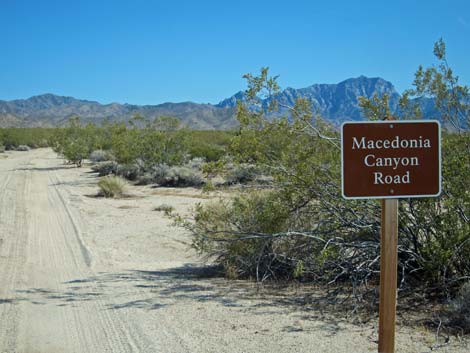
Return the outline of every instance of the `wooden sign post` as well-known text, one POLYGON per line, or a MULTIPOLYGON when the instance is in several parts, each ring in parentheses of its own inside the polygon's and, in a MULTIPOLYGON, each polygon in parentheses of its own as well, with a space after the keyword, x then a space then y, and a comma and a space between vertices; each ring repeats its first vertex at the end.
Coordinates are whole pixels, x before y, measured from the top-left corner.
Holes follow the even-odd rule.
POLYGON ((386 199, 382 201, 381 231, 381 251, 380 274, 380 293, 379 316, 379 339, 378 352, 383 353, 393 353, 395 340, 396 297, 397 287, 397 255, 398 233, 398 199, 386 199))
POLYGON ((440 126, 439 121, 400 121, 388 120, 372 122, 347 122, 342 125, 341 134, 342 166, 342 194, 345 199, 382 199, 381 232, 380 293, 379 316, 379 336, 378 353, 395 353, 395 333, 397 285, 398 208, 398 198, 437 197, 441 191, 441 171, 440 126))

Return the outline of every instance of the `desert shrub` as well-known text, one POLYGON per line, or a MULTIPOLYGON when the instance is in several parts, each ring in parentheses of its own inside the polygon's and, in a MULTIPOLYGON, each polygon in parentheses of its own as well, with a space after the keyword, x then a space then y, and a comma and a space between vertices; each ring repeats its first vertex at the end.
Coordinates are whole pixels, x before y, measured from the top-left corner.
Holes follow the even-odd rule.
POLYGON ((225 153, 229 141, 233 134, 225 132, 192 132, 180 127, 179 121, 175 118, 167 117, 158 117, 152 121, 137 115, 129 121, 129 126, 124 123, 115 123, 105 122, 101 128, 92 124, 82 125, 79 118, 71 118, 66 128, 57 128, 49 141, 54 150, 70 162, 79 165, 85 157, 96 163, 112 159, 120 165, 125 166, 122 174, 133 180, 142 176, 144 172, 151 173, 153 168, 158 165, 183 166, 199 169, 204 161, 218 159, 225 153), (217 157, 211 152, 191 153, 200 148, 216 150, 217 157), (137 176, 134 168, 137 164, 139 171, 137 176))
POLYGON ((144 171, 143 173, 138 176, 136 181, 136 185, 146 185, 153 184, 155 183, 155 179, 153 174, 152 173, 148 171, 144 171))
POLYGON ((203 158, 208 162, 216 161, 222 158, 226 153, 232 137, 234 136, 234 133, 227 131, 191 131, 189 134, 190 138, 189 147, 189 155, 192 157, 199 157, 203 158))
POLYGON ((53 134, 54 129, 46 128, 0 128, 0 144, 3 144, 7 150, 15 150, 19 145, 24 145, 28 146, 32 148, 43 147, 47 147, 49 140, 53 134))
POLYGON ((91 162, 96 163, 101 162, 108 161, 113 159, 112 156, 109 151, 101 150, 95 150, 90 154, 89 159, 91 162))
POLYGON ((36 147, 39 148, 44 148, 49 147, 49 143, 47 139, 45 138, 41 138, 43 139, 38 140, 36 144, 36 147))
POLYGON ((269 237, 269 234, 275 234, 285 231, 288 226, 288 211, 285 206, 275 193, 255 193, 244 196, 236 197, 232 202, 220 201, 205 206, 197 205, 195 215, 195 224, 187 224, 196 235, 193 244, 198 251, 208 255, 224 267, 227 276, 231 278, 250 277, 260 280, 268 278, 278 279, 283 278, 292 278, 296 263, 291 255, 298 251, 293 242, 281 237, 277 239, 269 237))
POLYGON ((202 189, 202 190, 204 193, 208 193, 212 192, 216 190, 216 186, 214 185, 213 181, 209 179, 204 185, 202 189))
POLYGON ((133 163, 138 156, 138 147, 141 142, 138 135, 138 130, 134 129, 128 129, 125 124, 114 124, 107 127, 109 128, 111 147, 112 151, 116 158, 116 161, 120 164, 129 164, 133 163))
POLYGON ((29 151, 30 149, 30 147, 26 145, 20 145, 15 149, 18 151, 29 151))
POLYGON ((94 136, 93 132, 95 128, 94 125, 89 125, 85 127, 81 126, 80 118, 76 117, 70 119, 66 128, 58 128, 55 132, 54 136, 51 139, 51 144, 55 152, 59 153, 61 155, 69 162, 75 164, 80 168, 83 160, 86 159, 95 148, 94 143, 94 136))
POLYGON ((116 174, 119 166, 116 161, 104 161, 106 162, 101 162, 96 164, 91 167, 91 169, 99 174, 99 176, 106 176, 112 174, 116 174))
POLYGON ((224 147, 204 142, 199 142, 198 144, 194 143, 190 148, 189 153, 192 157, 196 157, 203 158, 207 161, 216 161, 223 157, 226 153, 226 149, 224 147))
POLYGON ((137 160, 141 161, 144 167, 148 169, 155 165, 161 164, 176 165, 183 163, 185 158, 188 154, 188 134, 185 129, 171 130, 174 125, 174 120, 157 118, 153 121, 148 121, 140 117, 135 117, 132 122, 132 128, 128 128, 125 124, 114 124, 107 127, 110 132, 111 149, 119 164, 128 165, 134 164, 137 160))
POLYGON ((162 204, 154 208, 154 211, 163 212, 164 212, 165 215, 169 215, 174 211, 174 207, 170 205, 166 204, 162 204))
POLYGON ((99 190, 98 195, 106 197, 115 197, 122 196, 125 192, 128 184, 123 178, 116 176, 105 176, 99 180, 98 184, 99 190))
POLYGON ((449 310, 448 314, 451 321, 452 326, 456 326, 462 329, 466 332, 470 332, 470 282, 466 281, 461 287, 455 299, 450 303, 449 310))
POLYGON ((226 156, 226 157, 217 161, 208 162, 204 163, 201 167, 201 171, 206 175, 209 177, 214 177, 218 175, 225 175, 230 168, 231 165, 233 165, 230 160, 229 156, 226 156))
POLYGON ((252 164, 239 164, 232 166, 228 171, 226 177, 226 182, 229 184, 243 184, 254 181, 260 173, 259 167, 252 164))
POLYGON ((186 167, 196 170, 201 170, 206 161, 204 158, 200 157, 197 157, 193 158, 186 163, 185 164, 186 167))
POLYGON ((464 278, 470 274, 470 221, 468 217, 470 213, 470 194, 467 190, 470 177, 470 135, 444 134, 442 144, 442 167, 443 191, 440 199, 405 199, 400 202, 400 244, 403 250, 407 250, 410 255, 402 254, 401 265, 407 269, 406 273, 414 273, 418 276, 410 276, 409 280, 425 283, 431 288, 436 287, 441 287, 442 295, 452 295, 460 278, 464 278))
POLYGON ((172 168, 165 164, 159 164, 152 167, 150 173, 152 176, 153 183, 157 183, 162 182, 167 178, 170 173, 170 169, 172 168))
POLYGON ((133 181, 137 179, 142 173, 141 168, 136 164, 130 164, 126 165, 118 165, 116 170, 116 174, 125 178, 133 181))
POLYGON ((154 169, 154 182, 161 186, 176 187, 189 187, 191 186, 196 187, 201 186, 205 183, 204 179, 202 175, 199 171, 183 166, 179 166, 169 167, 165 165, 160 165, 154 169))

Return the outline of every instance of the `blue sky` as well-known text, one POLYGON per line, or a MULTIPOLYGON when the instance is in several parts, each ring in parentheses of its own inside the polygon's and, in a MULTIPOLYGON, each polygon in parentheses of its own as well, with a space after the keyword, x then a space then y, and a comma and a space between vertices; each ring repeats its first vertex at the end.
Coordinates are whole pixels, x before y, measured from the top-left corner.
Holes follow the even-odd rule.
POLYGON ((393 82, 399 91, 410 87, 418 64, 428 65, 434 62, 432 53, 433 43, 442 36, 446 42, 449 62, 464 84, 470 84, 470 1, 463 0, 393 1, 370 0, 360 1, 186 1, 97 0, 93 1, 0 0, 1 47, 0 56, 0 99, 25 98, 46 92, 109 103, 157 104, 165 102, 193 101, 203 103, 215 103, 246 87, 242 75, 249 72, 255 73, 263 66, 269 66, 272 73, 278 75, 281 86, 300 88, 316 83, 333 83, 361 75, 382 77, 393 82))

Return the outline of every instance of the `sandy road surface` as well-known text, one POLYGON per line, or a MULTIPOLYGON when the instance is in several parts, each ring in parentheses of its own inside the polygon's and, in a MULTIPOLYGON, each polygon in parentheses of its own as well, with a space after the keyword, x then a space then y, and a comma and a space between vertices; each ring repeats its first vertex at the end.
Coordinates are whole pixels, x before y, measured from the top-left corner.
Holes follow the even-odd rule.
MULTIPOLYGON (((28 152, 9 152, 6 159, 0 159, 0 352, 44 353, 65 352, 327 352, 376 352, 376 322, 360 326, 326 317, 312 307, 297 305, 303 296, 294 289, 284 293, 269 294, 255 290, 254 285, 246 282, 228 282, 219 278, 204 278, 198 268, 197 258, 188 248, 189 236, 183 231, 171 226, 171 220, 152 208, 163 203, 171 205, 184 215, 194 203, 208 201, 195 190, 153 189, 149 187, 132 187, 133 198, 114 200, 95 198, 97 178, 87 170, 68 167, 47 148, 28 152)), ((398 327, 398 352, 427 352, 434 341, 432 334, 422 329, 398 327)), ((444 352, 467 352, 469 347, 451 345, 438 350, 444 352)))

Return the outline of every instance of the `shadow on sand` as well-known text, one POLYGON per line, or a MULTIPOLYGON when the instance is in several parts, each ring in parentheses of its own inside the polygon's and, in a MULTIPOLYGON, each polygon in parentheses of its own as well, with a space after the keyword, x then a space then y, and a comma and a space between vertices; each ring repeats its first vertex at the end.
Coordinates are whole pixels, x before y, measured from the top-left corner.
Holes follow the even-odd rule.
MULTIPOLYGON (((166 307, 190 302, 199 303, 210 302, 214 304, 241 310, 253 315, 293 314, 300 320, 321 320, 324 329, 330 334, 334 334, 341 329, 340 322, 348 321, 345 309, 336 303, 332 303, 324 291, 301 285, 284 285, 277 283, 259 285, 249 281, 230 281, 221 277, 219 267, 201 267, 186 265, 181 267, 155 271, 131 270, 118 273, 102 273, 86 278, 77 278, 63 283, 63 291, 35 288, 17 291, 18 296, 17 301, 28 301, 32 304, 66 306, 76 306, 78 302, 101 301, 104 308, 111 310, 134 309, 151 311, 164 309, 166 307), (129 302, 129 297, 134 298, 129 302)), ((306 330, 296 326, 287 326, 283 329, 288 333, 306 330)), ((0 304, 8 303, 0 301, 0 304)))

